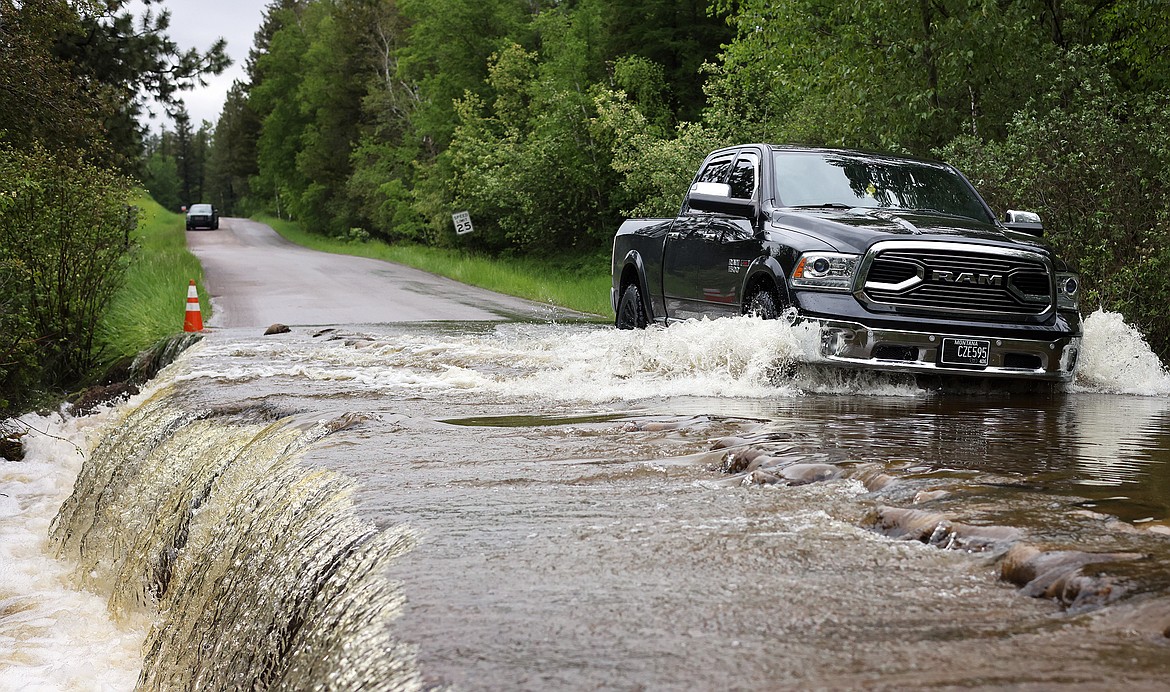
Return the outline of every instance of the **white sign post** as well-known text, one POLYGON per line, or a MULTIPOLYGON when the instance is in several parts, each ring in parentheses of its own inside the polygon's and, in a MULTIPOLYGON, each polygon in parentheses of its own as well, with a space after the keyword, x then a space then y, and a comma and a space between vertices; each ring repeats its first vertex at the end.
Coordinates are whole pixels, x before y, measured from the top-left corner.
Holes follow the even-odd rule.
POLYGON ((470 215, 466 210, 461 212, 453 213, 452 216, 456 232, 459 235, 470 233, 474 230, 470 215))

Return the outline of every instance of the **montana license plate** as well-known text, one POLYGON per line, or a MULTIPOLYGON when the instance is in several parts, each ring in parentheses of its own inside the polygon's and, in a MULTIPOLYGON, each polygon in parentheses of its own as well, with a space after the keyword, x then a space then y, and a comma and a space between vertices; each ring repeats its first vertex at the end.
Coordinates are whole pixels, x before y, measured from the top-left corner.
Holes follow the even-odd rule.
POLYGON ((990 341, 975 339, 943 338, 941 363, 949 365, 956 365, 986 367, 989 361, 990 341))

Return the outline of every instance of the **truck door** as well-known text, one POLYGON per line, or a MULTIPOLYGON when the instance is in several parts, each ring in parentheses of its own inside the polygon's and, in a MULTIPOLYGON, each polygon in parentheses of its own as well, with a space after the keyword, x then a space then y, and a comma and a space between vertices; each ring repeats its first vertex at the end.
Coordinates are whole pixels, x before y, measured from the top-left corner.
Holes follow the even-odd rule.
MULTIPOLYGON (((752 219, 719 213, 707 215, 704 223, 691 232, 668 243, 672 251, 666 258, 675 288, 677 317, 693 317, 703 315, 713 318, 739 315, 743 298, 740 294, 745 272, 762 251, 752 219)), ((731 165, 724 169, 724 182, 728 187, 731 198, 751 200, 757 193, 759 161, 755 152, 741 152, 731 165)))
MULTIPOLYGON (((713 214, 684 209, 666 237, 663 253, 663 291, 668 319, 684 319, 709 314, 705 297, 720 277, 716 276, 716 258, 719 253, 720 234, 710 228, 713 214)), ((725 184, 734 160, 734 154, 730 153, 707 161, 692 185, 692 190, 711 184, 725 184)))
POLYGON ((683 319, 707 315, 713 317, 717 316, 711 306, 712 301, 718 305, 718 284, 725 279, 721 274, 727 269, 718 265, 718 257, 720 253, 720 233, 712 224, 712 214, 703 214, 691 217, 679 232, 668 238, 664 260, 664 291, 666 295, 668 315, 674 319, 683 319))
MULTIPOLYGON (((755 231, 755 219, 725 214, 714 214, 709 225, 709 233, 719 241, 711 256, 711 279, 704 288, 708 312, 713 315, 719 314, 734 315, 740 314, 740 307, 745 297, 740 294, 745 274, 750 266, 763 252, 755 231)), ((759 166, 758 156, 752 151, 739 153, 730 171, 728 180, 731 198, 750 200, 756 197, 759 166)))

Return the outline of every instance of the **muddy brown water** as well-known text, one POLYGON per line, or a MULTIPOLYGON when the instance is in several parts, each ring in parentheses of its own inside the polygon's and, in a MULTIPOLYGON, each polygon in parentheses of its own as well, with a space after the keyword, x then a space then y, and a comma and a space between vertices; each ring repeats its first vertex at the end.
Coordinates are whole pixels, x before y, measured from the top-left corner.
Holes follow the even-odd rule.
MULTIPOLYGON (((957 392, 902 377, 853 376, 833 370, 790 367, 802 339, 784 326, 744 320, 629 333, 595 325, 474 324, 296 330, 274 338, 223 330, 190 351, 160 377, 159 431, 191 411, 202 419, 297 430, 345 419, 296 449, 295 466, 349 480, 354 522, 412 537, 376 566, 391 583, 340 601, 389 599, 363 616, 382 636, 362 657, 385 659, 375 673, 402 686, 465 689, 740 689, 974 687, 1166 689, 1170 681, 1170 397, 1109 392, 1166 386, 1148 374, 1103 372, 1090 360, 1084 382, 1063 392, 989 388, 957 392), (1046 595, 1004 578, 1005 553, 1023 548, 1046 555, 1078 555, 1075 574, 1082 591, 1046 595), (935 540, 881 528, 878 518, 917 509, 935 540), (735 456, 764 460, 746 471, 735 456), (959 540, 973 533, 992 537, 976 544, 959 540)), ((272 546, 239 542, 228 571, 270 549, 266 570, 295 572, 313 563, 277 539, 272 546)), ((141 680, 192 679, 158 672, 167 666, 197 666, 182 657, 166 660, 166 647, 183 648, 173 634, 156 637, 169 642, 141 680)), ((335 668, 302 666, 299 682, 329 680, 335 668)), ((203 635, 221 656, 232 650, 231 634, 203 635)), ((296 638, 273 649, 301 661, 306 656, 296 638)), ((189 518, 193 537, 215 509, 201 509, 189 518)), ((194 596, 198 588, 184 586, 185 605, 216 600, 194 596)), ((187 629, 171 611, 161 628, 187 629)), ((180 547, 174 580, 189 571, 180 547)), ((229 690, 247 670, 233 678, 206 684, 229 690)), ((303 628, 348 621, 340 615, 303 628)), ((279 669, 276 656, 256 659, 279 669)))

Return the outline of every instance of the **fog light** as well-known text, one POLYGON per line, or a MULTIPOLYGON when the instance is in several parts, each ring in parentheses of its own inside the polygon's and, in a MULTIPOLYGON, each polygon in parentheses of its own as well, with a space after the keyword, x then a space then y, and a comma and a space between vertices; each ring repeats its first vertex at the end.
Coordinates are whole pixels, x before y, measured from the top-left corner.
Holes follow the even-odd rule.
POLYGON ((821 333, 821 351, 823 356, 828 357, 841 357, 847 354, 853 335, 853 331, 836 328, 824 327, 821 333))

